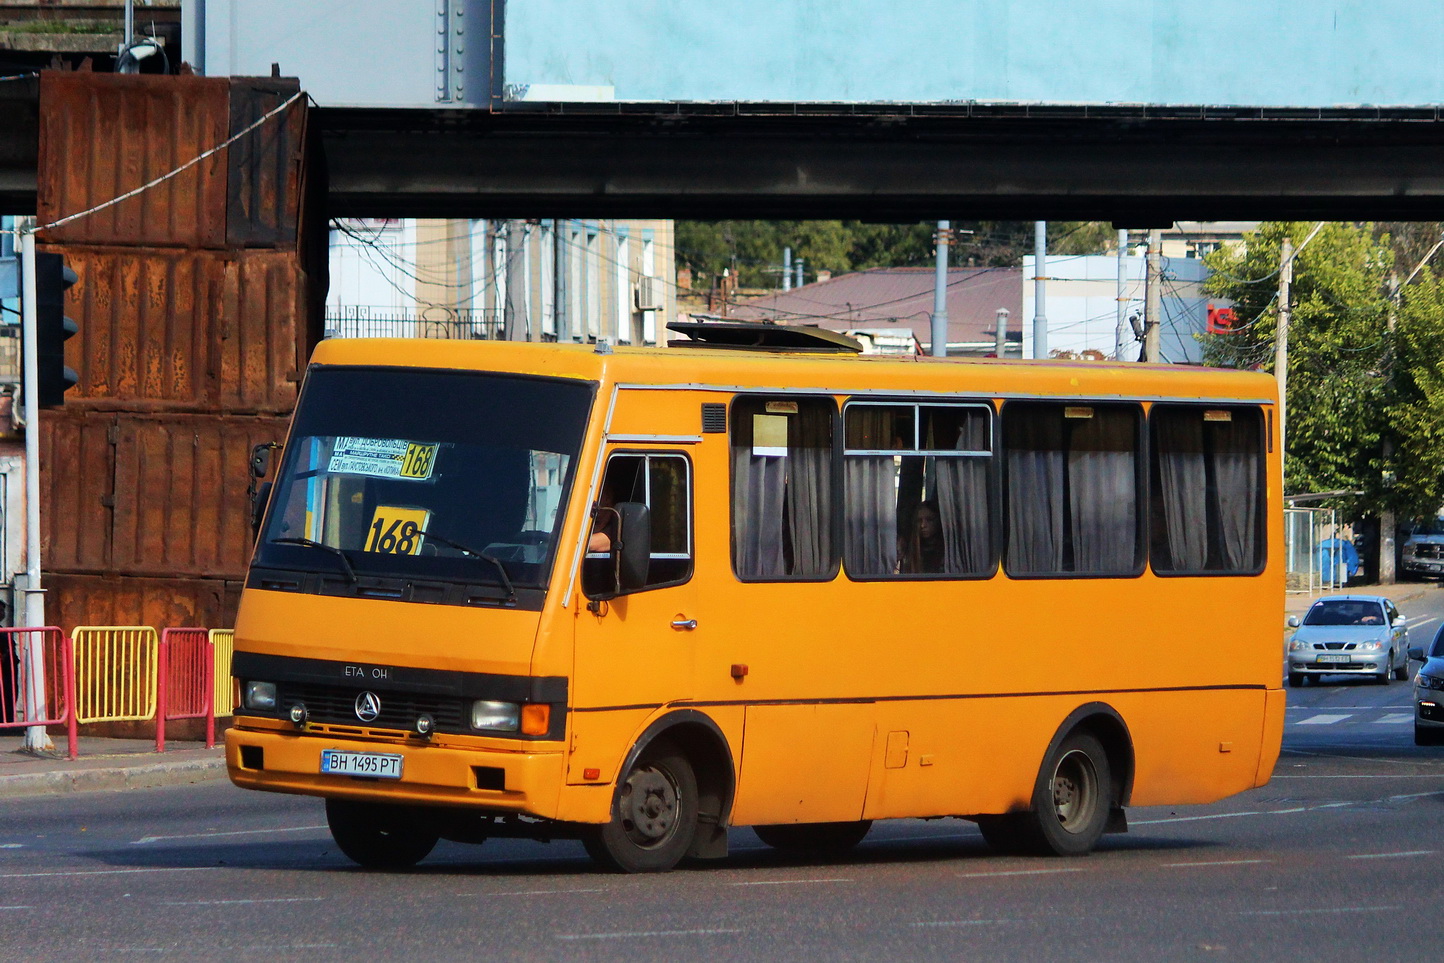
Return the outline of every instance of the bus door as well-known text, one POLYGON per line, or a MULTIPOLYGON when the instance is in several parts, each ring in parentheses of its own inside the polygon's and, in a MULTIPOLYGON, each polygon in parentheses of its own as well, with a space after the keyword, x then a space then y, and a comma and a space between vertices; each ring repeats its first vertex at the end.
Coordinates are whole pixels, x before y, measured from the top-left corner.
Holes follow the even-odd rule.
POLYGON ((582 572, 584 606, 579 615, 574 652, 573 705, 581 709, 626 708, 639 710, 693 697, 694 641, 702 626, 694 577, 692 460, 680 450, 613 449, 607 457, 582 572), (650 533, 650 556, 640 585, 618 591, 613 542, 629 538, 622 503, 645 506, 650 533))

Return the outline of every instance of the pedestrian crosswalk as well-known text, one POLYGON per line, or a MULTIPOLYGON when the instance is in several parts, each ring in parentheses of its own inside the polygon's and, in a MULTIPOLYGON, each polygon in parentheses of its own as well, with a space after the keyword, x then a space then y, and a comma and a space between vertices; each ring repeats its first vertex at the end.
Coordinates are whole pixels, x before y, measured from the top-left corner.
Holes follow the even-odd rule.
POLYGON ((1348 712, 1319 712, 1313 709, 1304 709, 1298 713, 1291 712, 1286 719, 1286 724, 1296 726, 1326 726, 1342 724, 1401 725, 1411 724, 1413 720, 1413 713, 1375 709, 1364 709, 1348 712))

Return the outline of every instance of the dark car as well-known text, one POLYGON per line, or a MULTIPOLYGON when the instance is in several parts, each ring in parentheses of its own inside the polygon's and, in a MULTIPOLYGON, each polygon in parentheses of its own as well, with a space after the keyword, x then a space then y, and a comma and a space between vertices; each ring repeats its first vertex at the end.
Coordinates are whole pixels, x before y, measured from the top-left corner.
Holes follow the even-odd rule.
POLYGON ((1424 663, 1415 676, 1413 694, 1415 709, 1415 745, 1444 745, 1444 626, 1441 626, 1427 650, 1420 645, 1409 648, 1409 658, 1424 663))

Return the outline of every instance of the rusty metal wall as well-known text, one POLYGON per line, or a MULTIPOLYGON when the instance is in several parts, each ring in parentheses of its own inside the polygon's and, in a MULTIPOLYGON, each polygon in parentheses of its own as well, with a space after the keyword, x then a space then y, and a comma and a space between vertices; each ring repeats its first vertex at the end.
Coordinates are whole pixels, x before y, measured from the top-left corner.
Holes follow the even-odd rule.
POLYGON ((215 579, 167 579, 65 574, 47 574, 44 582, 47 592, 47 621, 69 631, 79 625, 149 625, 157 628, 193 626, 208 627, 228 627, 234 624, 241 582, 215 579))
POLYGON ((251 549, 248 457, 254 444, 283 441, 289 420, 283 417, 245 417, 196 414, 78 411, 62 410, 43 414, 42 479, 42 555, 47 573, 243 579, 251 549))
MULTIPOLYGON (((309 172, 302 165, 308 134, 308 115, 304 99, 280 115, 269 120, 229 148, 227 212, 227 244, 232 247, 295 247, 300 235, 301 198, 305 196, 309 172)), ((230 78, 229 127, 232 135, 243 130, 299 92, 296 80, 253 78, 230 78)))
MULTIPOLYGON (((44 225, 119 196, 177 168, 228 138, 230 82, 225 78, 45 71, 41 76, 37 220, 44 225)), ((46 242, 220 248, 226 245, 227 157, 221 151, 160 185, 109 208, 42 233, 46 242)))
POLYGON ((229 252, 50 245, 45 248, 62 254, 79 279, 67 292, 67 315, 77 322, 78 332, 65 343, 66 363, 80 375, 79 383, 66 394, 66 406, 113 409, 283 413, 294 408, 299 374, 312 343, 310 279, 301 269, 294 251, 257 251, 229 252))

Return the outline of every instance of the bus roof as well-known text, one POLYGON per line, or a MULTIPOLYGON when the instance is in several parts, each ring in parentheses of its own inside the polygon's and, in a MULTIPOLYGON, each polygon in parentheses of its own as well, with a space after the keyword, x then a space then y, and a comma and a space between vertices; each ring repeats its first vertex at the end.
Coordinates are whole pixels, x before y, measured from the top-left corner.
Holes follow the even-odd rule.
POLYGON ((1180 365, 1048 360, 1038 361, 766 351, 699 347, 650 348, 618 346, 605 351, 596 345, 419 339, 327 339, 316 348, 311 362, 323 365, 389 366, 484 371, 579 379, 608 384, 689 387, 725 390, 785 390, 835 394, 860 392, 951 393, 1000 397, 1034 396, 1147 399, 1224 399, 1273 404, 1278 394, 1274 377, 1263 373, 1180 365))

